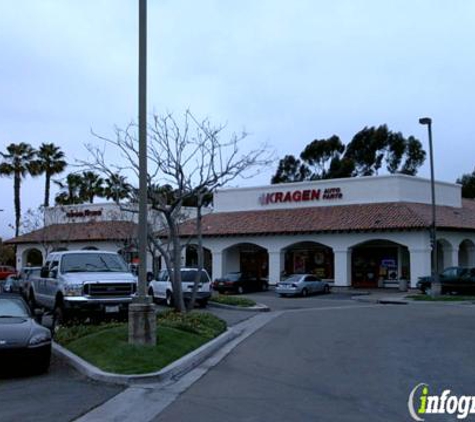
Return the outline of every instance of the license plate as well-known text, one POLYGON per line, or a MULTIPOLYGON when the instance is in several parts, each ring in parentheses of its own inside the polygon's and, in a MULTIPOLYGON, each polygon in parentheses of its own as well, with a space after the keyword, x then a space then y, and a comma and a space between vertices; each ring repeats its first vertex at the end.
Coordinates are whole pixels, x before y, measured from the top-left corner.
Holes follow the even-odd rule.
POLYGON ((108 313, 118 313, 119 311, 119 305, 115 305, 113 306, 105 306, 105 312, 108 313))

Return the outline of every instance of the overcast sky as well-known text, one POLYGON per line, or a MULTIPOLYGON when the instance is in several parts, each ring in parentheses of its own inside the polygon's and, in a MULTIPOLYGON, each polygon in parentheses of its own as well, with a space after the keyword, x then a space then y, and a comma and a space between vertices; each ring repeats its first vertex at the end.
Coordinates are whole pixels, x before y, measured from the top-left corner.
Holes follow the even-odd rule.
MULTIPOLYGON (((266 142, 274 148, 278 158, 290 153, 298 155, 308 142, 338 134, 345 144, 363 127, 386 124, 391 130, 418 137, 427 151, 427 129, 417 123, 420 116, 430 116, 433 120, 436 179, 453 182, 463 173, 471 172, 475 165, 474 119, 475 85, 475 2, 466 0, 334 0, 330 1, 304 0, 285 1, 281 0, 149 0, 148 75, 149 111, 182 113, 189 107, 198 117, 209 117, 214 123, 227 123, 229 129, 239 131, 244 128, 250 133, 249 145, 266 142)), ((112 137, 114 125, 123 127, 137 116, 138 0, 0 0, 0 147, 3 152, 10 143, 28 142, 37 148, 42 142, 52 142, 61 146, 70 162, 88 157, 83 143, 95 142, 90 130, 112 137)), ((14 233, 8 226, 14 222, 12 179, 0 178, 0 235, 7 239, 14 233)), ((27 178, 22 187, 22 211, 42 204, 44 178, 27 178)), ((268 184, 273 168, 243 185, 268 184)), ((428 161, 418 175, 429 177, 428 161)))

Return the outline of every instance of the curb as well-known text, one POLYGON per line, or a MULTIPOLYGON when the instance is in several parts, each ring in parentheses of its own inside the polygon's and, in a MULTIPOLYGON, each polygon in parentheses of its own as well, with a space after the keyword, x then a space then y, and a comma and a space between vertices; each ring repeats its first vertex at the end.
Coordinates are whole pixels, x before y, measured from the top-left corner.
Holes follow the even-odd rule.
POLYGON ((385 304, 389 304, 406 305, 410 302, 404 299, 394 299, 386 297, 387 298, 381 297, 380 298, 368 296, 354 296, 350 299, 360 302, 368 303, 385 304))
POLYGON ((215 302, 209 301, 208 306, 225 309, 240 311, 255 312, 269 312, 270 308, 266 305, 262 304, 256 304, 255 306, 249 307, 242 307, 231 305, 223 304, 215 302))
POLYGON ((79 372, 91 379, 102 382, 128 386, 146 383, 155 383, 167 380, 190 370, 199 365, 227 343, 239 336, 243 331, 231 328, 225 332, 192 352, 173 362, 159 371, 152 373, 127 375, 110 373, 101 370, 68 350, 55 342, 54 341, 52 349, 54 354, 62 358, 79 372))

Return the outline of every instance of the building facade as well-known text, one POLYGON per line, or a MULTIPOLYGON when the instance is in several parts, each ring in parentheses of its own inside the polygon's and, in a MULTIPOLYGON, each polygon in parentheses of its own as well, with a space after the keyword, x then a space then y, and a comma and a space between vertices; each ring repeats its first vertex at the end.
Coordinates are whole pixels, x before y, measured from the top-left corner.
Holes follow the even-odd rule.
MULTIPOLYGON (((214 212, 203 218, 203 242, 212 265, 212 272, 214 279, 232 271, 250 272, 267 279, 273 285, 290 273, 312 273, 341 287, 397 287, 400 279, 407 279, 414 288, 419 277, 431 274, 431 247, 430 238, 431 216, 431 192, 429 180, 401 175, 326 180, 246 188, 221 190, 214 195, 214 212)), ((461 199, 461 185, 436 182, 438 257, 438 269, 459 265, 475 265, 475 201, 461 199)), ((194 225, 185 223, 180 232, 188 238, 194 234, 194 225)))

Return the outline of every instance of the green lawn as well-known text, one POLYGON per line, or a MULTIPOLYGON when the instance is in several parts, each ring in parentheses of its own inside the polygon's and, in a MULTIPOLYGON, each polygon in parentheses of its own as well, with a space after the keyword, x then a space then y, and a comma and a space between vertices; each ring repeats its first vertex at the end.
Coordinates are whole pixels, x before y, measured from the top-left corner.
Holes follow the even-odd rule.
POLYGON ((227 328, 225 322, 210 314, 194 312, 185 315, 177 314, 173 312, 166 312, 157 318, 157 346, 136 346, 128 344, 128 327, 126 323, 116 323, 97 325, 88 325, 65 327, 60 328, 55 340, 71 351, 104 371, 122 374, 140 374, 158 371, 167 365, 199 347, 221 333, 227 328))
POLYGON ((475 301, 475 296, 442 295, 434 298, 429 295, 422 294, 418 294, 416 295, 412 295, 406 296, 407 298, 412 299, 416 301, 433 301, 446 302, 467 301, 475 301))
POLYGON ((256 302, 250 299, 242 297, 231 296, 225 295, 219 295, 217 296, 213 296, 210 300, 217 303, 234 306, 243 307, 251 307, 256 305, 256 302))

